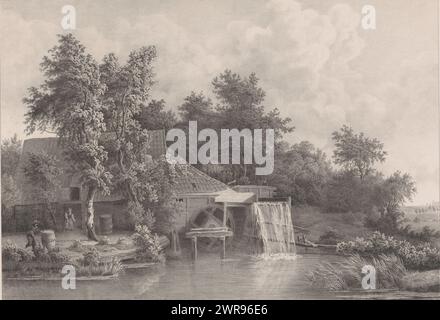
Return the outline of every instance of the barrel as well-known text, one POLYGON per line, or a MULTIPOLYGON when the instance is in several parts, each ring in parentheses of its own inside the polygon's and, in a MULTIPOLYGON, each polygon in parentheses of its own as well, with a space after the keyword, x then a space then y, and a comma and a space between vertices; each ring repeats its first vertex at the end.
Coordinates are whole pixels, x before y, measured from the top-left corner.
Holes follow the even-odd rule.
POLYGON ((104 235, 112 234, 113 227, 112 220, 112 215, 106 214, 104 214, 99 216, 100 228, 100 232, 103 236, 104 235))
POLYGON ((53 230, 45 230, 41 231, 41 240, 43 247, 47 248, 48 252, 49 251, 53 250, 56 246, 56 242, 55 233, 53 230))

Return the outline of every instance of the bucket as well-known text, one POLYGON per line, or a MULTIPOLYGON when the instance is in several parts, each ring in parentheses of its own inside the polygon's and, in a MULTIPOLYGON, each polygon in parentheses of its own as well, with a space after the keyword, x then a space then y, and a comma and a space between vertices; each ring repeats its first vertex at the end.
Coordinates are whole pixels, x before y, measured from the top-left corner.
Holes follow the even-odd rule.
POLYGON ((41 231, 41 240, 43 247, 47 248, 48 252, 49 251, 53 250, 56 246, 56 242, 55 233, 53 230, 45 230, 41 231))
POLYGON ((112 234, 113 227, 112 220, 112 216, 108 214, 104 214, 99 216, 100 228, 100 234, 105 235, 112 234))

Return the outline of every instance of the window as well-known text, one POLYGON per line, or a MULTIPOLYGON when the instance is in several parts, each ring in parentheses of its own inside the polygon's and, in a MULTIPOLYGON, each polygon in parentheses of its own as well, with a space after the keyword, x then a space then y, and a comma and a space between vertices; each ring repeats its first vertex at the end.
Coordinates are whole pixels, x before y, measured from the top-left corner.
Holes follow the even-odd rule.
POLYGON ((70 200, 73 201, 79 201, 80 199, 80 188, 78 187, 71 187, 70 190, 70 200))

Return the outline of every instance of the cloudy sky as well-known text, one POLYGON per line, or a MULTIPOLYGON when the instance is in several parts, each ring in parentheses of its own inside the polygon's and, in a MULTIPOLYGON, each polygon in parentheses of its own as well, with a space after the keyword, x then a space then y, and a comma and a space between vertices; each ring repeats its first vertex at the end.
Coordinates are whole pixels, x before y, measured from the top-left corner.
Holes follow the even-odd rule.
POLYGON ((124 59, 132 48, 153 44, 157 46, 159 56, 156 64, 157 82, 153 92, 153 98, 164 98, 170 108, 175 108, 191 90, 209 92, 212 78, 227 68, 245 75, 256 72, 267 95, 265 106, 278 107, 284 116, 292 117, 296 131, 286 138, 291 142, 309 140, 331 155, 332 148, 330 134, 343 124, 349 124, 355 129, 382 140, 390 156, 381 168, 387 175, 398 169, 410 173, 417 181, 418 192, 414 204, 424 204, 438 199, 439 132, 437 63, 438 59, 438 9, 436 0, 336 0, 300 0, 246 0, 234 1, 194 0, 72 1, 0 0, 1 96, 1 129, 2 139, 16 134, 25 139, 23 117, 25 109, 21 101, 28 87, 40 83, 39 61, 56 42, 56 34, 61 33, 62 6, 68 4, 76 6, 77 29, 74 33, 99 60, 107 52, 114 52, 124 59), (362 30, 360 23, 362 7, 368 3, 376 8, 377 30, 362 30))

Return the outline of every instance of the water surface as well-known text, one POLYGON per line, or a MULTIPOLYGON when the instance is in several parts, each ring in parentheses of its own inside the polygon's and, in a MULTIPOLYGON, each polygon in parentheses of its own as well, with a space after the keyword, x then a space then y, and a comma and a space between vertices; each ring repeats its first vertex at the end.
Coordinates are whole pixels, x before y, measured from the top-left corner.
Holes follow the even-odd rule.
POLYGON ((217 255, 203 254, 196 263, 186 259, 169 261, 163 266, 157 266, 142 270, 128 270, 117 279, 104 281, 78 281, 76 290, 65 290, 61 288, 61 282, 55 281, 3 281, 3 299, 10 299, 335 299, 350 299, 355 298, 366 299, 409 298, 440 298, 439 294, 432 293, 422 294, 407 292, 366 293, 362 292, 331 292, 310 287, 306 274, 321 262, 341 259, 337 256, 311 254, 299 255, 295 258, 281 259, 263 259, 255 257, 237 255, 222 262, 217 255))

